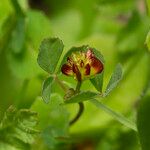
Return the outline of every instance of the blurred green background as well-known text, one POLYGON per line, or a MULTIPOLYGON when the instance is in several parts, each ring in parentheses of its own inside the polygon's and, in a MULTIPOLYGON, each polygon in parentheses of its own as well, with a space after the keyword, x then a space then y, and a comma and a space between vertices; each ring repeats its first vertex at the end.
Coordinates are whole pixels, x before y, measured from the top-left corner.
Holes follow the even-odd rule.
MULTIPOLYGON (((101 51, 105 59, 104 82, 104 90, 115 66, 119 61, 123 66, 124 76, 118 87, 107 97, 102 101, 115 110, 121 113, 131 120, 136 121, 136 112, 139 99, 149 79, 149 57, 145 41, 149 28, 150 21, 148 16, 147 3, 143 0, 75 0, 18 0, 18 4, 15 0, 0 0, 0 119, 1 121, 5 112, 10 105, 14 105, 17 109, 24 108, 29 108, 37 112, 39 116, 39 121, 38 128, 42 131, 41 135, 36 138, 35 142, 31 145, 31 149, 42 150, 56 149, 57 150, 66 149, 75 150, 140 150, 140 144, 136 133, 116 121, 110 116, 104 112, 98 109, 89 102, 85 102, 85 110, 83 115, 77 123, 68 129, 68 122, 76 113, 79 107, 74 104, 60 107, 59 102, 63 101, 64 93, 57 84, 53 84, 53 91, 51 103, 45 104, 41 98, 41 89, 43 80, 48 76, 37 64, 37 58, 39 46, 43 39, 49 37, 59 37, 64 42, 65 48, 64 53, 73 46, 80 46, 84 44, 88 44, 93 47, 101 51), (69 129, 70 137, 69 139, 61 142, 55 139, 54 136, 67 134, 69 129)), ((60 74, 59 78, 63 80, 72 87, 75 87, 75 81, 60 74)), ((83 84, 82 89, 96 90, 88 80, 83 84)))

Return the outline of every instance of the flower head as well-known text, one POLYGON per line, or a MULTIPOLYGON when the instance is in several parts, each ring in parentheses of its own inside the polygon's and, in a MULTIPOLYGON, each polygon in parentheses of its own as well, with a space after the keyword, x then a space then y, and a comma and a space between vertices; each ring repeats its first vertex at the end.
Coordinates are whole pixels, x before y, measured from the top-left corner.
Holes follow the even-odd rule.
POLYGON ((97 74, 102 72, 103 68, 103 64, 94 54, 91 48, 88 48, 86 52, 80 51, 75 52, 71 54, 72 55, 67 58, 67 63, 63 65, 61 69, 62 73, 66 75, 75 77, 78 81, 81 81, 87 78, 89 78, 97 74))

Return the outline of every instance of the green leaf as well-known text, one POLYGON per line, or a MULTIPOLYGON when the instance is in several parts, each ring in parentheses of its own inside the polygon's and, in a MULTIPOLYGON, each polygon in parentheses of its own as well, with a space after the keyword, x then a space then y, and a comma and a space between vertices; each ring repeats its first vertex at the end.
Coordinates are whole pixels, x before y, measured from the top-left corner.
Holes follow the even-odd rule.
POLYGON ((119 64, 117 64, 113 73, 108 84, 104 94, 104 96, 106 96, 117 86, 119 82, 122 78, 122 66, 119 64))
POLYGON ((39 131, 33 128, 37 125, 38 118, 37 120, 37 113, 29 110, 27 109, 16 110, 15 108, 11 106, 6 112, 2 121, 1 120, 0 129, 0 149, 3 150, 6 148, 14 149, 15 150, 20 149, 24 150, 29 149, 30 143, 31 145, 34 141, 35 137, 39 131))
POLYGON ((13 30, 16 23, 16 18, 13 16, 12 15, 8 16, 5 20, 4 22, 3 20, 3 23, 0 28, 0 52, 6 48, 7 46, 8 48, 9 43, 8 45, 10 38, 11 33, 12 35, 12 30, 13 30), (10 25, 11 23, 11 27, 10 25))
POLYGON ((41 70, 38 65, 36 61, 37 57, 37 56, 36 52, 29 48, 30 47, 25 46, 23 51, 25 52, 20 54, 8 53, 7 58, 9 63, 8 64, 11 70, 12 74, 16 77, 20 79, 28 79, 32 78, 36 76, 40 73, 41 73, 41 70))
POLYGON ((90 79, 91 82, 97 90, 97 91, 102 92, 103 82, 103 78, 104 72, 100 72, 102 73, 96 75, 94 78, 90 79))
POLYGON ((146 0, 147 3, 148 13, 150 16, 150 0, 146 0))
POLYGON ((63 146, 67 144, 68 144, 68 140, 70 140, 68 136, 64 134, 67 134, 63 132, 65 131, 61 129, 63 128, 54 125, 54 126, 51 125, 45 129, 42 133, 41 135, 44 140, 45 144, 50 148, 48 149, 55 149, 53 150, 62 149, 62 145, 63 146))
POLYGON ((18 54, 19 53, 23 50, 25 42, 25 18, 23 17, 18 17, 14 28, 12 31, 10 40, 9 45, 9 50, 10 48, 13 52, 18 54))
POLYGON ((102 56, 101 52, 94 48, 92 48, 92 50, 97 58, 100 59, 103 64, 104 64, 105 61, 103 55, 102 56))
POLYGON ((42 93, 42 97, 45 103, 48 103, 50 100, 51 91, 51 87, 53 82, 53 77, 50 77, 46 79, 43 84, 42 93))
POLYGON ((26 15, 27 15, 27 20, 28 18, 27 25, 27 35, 28 41, 33 48, 33 49, 37 51, 39 46, 39 42, 40 44, 41 42, 45 37, 49 37, 51 34, 52 33, 51 28, 51 23, 48 17, 47 18, 45 14, 44 16, 44 13, 34 10, 29 10, 26 15), (44 31, 43 29, 42 27, 44 27, 44 31))
POLYGON ((68 136, 69 119, 69 115, 68 110, 67 110, 65 105, 61 105, 63 102, 63 98, 57 93, 53 93, 51 96, 51 102, 47 104, 43 103, 42 99, 39 96, 36 100, 32 106, 32 110, 38 112, 39 118, 40 121, 38 125, 41 130, 42 128, 42 132, 41 134, 44 141, 49 148, 52 149, 54 148, 61 143, 63 143, 59 139, 63 138, 62 139, 68 136))
MULTIPOLYGON (((25 16, 18 2, 18 0, 11 0, 11 2, 15 10, 15 16, 16 18, 15 23, 11 24, 12 27, 10 29, 11 33, 10 38, 10 40, 8 44, 8 48, 12 50, 12 52, 13 52, 17 54, 21 52, 23 52, 21 51, 25 49, 23 49, 25 44, 25 36, 26 32, 25 21, 25 16)), ((12 20, 11 18, 10 21, 12 20)))
POLYGON ((121 55, 122 54, 131 54, 135 52, 135 53, 142 47, 144 42, 145 42, 145 34, 147 34, 149 27, 146 25, 149 24, 149 20, 145 17, 144 19, 139 12, 139 11, 136 10, 132 12, 131 16, 128 21, 128 22, 121 30, 118 35, 117 40, 117 48, 121 55))
POLYGON ((110 5, 116 3, 114 4, 124 2, 123 0, 118 1, 114 0, 110 0, 104 1, 106 0, 99 0, 99 2, 98 0, 99 4, 103 5, 104 4, 109 4, 110 5))
MULTIPOLYGON (((78 37, 80 33, 81 29, 82 19, 81 20, 81 15, 77 9, 68 9, 68 11, 65 5, 65 11, 62 11, 62 9, 63 5, 60 5, 61 7, 61 11, 60 15, 58 15, 54 18, 55 17, 51 18, 50 17, 52 28, 53 26, 53 32, 55 35, 59 35, 59 37, 63 37, 63 40, 67 46, 68 47, 72 46, 79 38, 78 37), (65 20, 65 24, 64 22, 65 20)), ((64 2, 62 1, 65 1, 65 3, 70 4, 66 1, 71 2, 70 0, 63 0, 60 2, 59 0, 59 4, 64 2)), ((58 5, 58 0, 57 2, 55 1, 58 5)), ((50 2, 51 7, 52 5, 51 6, 52 3, 50 2)))
POLYGON ((140 100, 140 104, 138 109, 137 120, 137 124, 139 135, 140 140, 142 148, 142 150, 149 150, 150 146, 150 122, 149 118, 150 110, 150 87, 149 90, 145 96, 140 100))
POLYGON ((107 106, 105 105, 101 102, 95 99, 93 99, 89 101, 94 104, 96 106, 104 111, 110 115, 115 119, 121 123, 122 124, 136 131, 137 131, 136 124, 133 122, 132 122, 126 118, 121 114, 117 112, 116 112, 107 106))
POLYGON ((69 97, 71 98, 66 99, 65 103, 76 103, 84 101, 89 100, 92 98, 93 98, 99 94, 97 93, 96 93, 89 91, 85 91, 81 92, 77 94, 74 94, 76 95, 69 97))
POLYGON ((47 72, 51 74, 53 74, 55 72, 58 62, 63 50, 64 45, 63 44, 61 40, 57 38, 47 38, 49 39, 44 39, 41 44, 39 51, 38 59, 37 60, 40 67, 47 72))
POLYGON ((149 31, 146 38, 146 44, 150 52, 150 31, 149 31))
MULTIPOLYGON (((90 79, 91 82, 98 91, 102 92, 103 82, 103 72, 101 73, 96 75, 94 78, 90 79)), ((101 60, 101 61, 104 65, 105 60, 104 62, 104 58, 103 55, 100 53, 101 52, 93 48, 92 49, 96 57, 100 60, 101 60)))
POLYGON ((18 0, 11 0, 11 2, 15 10, 17 16, 24 16, 24 12, 23 12, 21 7, 20 6, 18 2, 18 0))

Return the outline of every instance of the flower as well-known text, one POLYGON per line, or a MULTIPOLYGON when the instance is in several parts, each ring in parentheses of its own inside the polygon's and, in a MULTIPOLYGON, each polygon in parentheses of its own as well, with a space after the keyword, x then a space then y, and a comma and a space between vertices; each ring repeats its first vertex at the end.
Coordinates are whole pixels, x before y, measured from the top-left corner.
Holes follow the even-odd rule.
POLYGON ((75 52, 71 54, 72 55, 67 58, 67 63, 62 65, 62 66, 61 70, 63 74, 70 76, 72 76, 79 81, 81 81, 85 79, 89 78, 97 74, 102 72, 104 67, 103 68, 103 63, 95 56, 91 48, 88 48, 86 52, 80 51, 75 52))

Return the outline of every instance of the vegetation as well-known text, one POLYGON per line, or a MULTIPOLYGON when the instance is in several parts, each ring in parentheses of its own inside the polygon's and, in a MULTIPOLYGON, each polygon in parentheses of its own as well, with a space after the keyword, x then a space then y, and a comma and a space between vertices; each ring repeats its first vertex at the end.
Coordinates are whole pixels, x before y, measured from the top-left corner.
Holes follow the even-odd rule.
POLYGON ((77 0, 18 0, 1 0, 0 5, 0 150, 85 150, 89 149, 94 150, 150 150, 150 123, 149 119, 150 109, 150 35, 149 31, 150 1, 138 0, 77 0))

